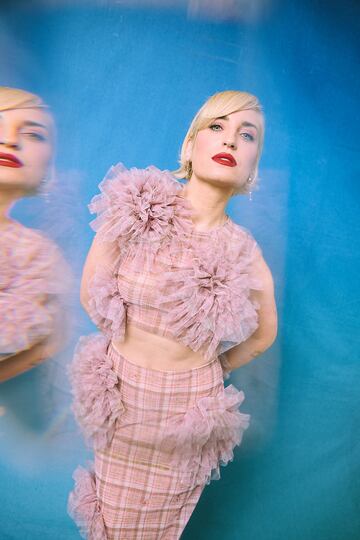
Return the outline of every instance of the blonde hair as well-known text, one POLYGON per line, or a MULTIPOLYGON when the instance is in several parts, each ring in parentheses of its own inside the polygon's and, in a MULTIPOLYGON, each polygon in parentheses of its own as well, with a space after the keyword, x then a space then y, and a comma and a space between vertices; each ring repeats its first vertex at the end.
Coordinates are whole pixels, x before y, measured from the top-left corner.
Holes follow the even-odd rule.
POLYGON ((49 107, 40 97, 36 95, 21 89, 0 86, 0 111, 4 111, 12 109, 25 108, 42 108, 49 109, 49 107))
POLYGON ((209 126, 217 118, 229 115, 238 111, 249 110, 253 110, 261 114, 263 119, 263 125, 260 125, 259 137, 256 162, 251 184, 247 184, 233 193, 248 193, 253 190, 258 179, 258 166, 263 147, 264 137, 265 120, 261 104, 256 96, 246 92, 229 90, 214 94, 204 103, 193 119, 184 139, 181 149, 179 162, 180 166, 177 170, 173 171, 174 177, 190 179, 192 172, 191 161, 186 160, 186 153, 187 145, 190 140, 194 141, 199 131, 209 126))

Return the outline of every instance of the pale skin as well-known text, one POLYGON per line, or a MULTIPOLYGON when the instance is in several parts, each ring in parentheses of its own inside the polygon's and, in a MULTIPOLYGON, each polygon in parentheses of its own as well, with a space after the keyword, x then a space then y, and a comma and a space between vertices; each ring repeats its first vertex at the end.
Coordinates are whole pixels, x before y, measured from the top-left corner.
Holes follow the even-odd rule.
MULTIPOLYGON (((13 221, 8 214, 13 204, 19 199, 25 196, 37 187, 51 165, 53 154, 53 120, 50 114, 41 108, 19 108, 0 111, 0 153, 10 154, 20 160, 23 166, 18 168, 13 168, 6 166, 0 161, 0 233, 13 221)), ((60 347, 60 335, 55 335, 40 342, 35 343, 30 349, 16 353, 0 361, 0 382, 3 382, 32 368, 56 353, 60 347)))
MULTIPOLYGON (((186 158, 192 161, 192 175, 182 192, 193 206, 193 223, 196 230, 206 231, 221 225, 226 219, 225 208, 234 191, 243 185, 256 168, 258 138, 263 116, 252 110, 235 112, 224 118, 217 119, 208 127, 198 132, 195 140, 189 141, 186 150, 186 158), (221 152, 231 153, 237 162, 236 167, 228 167, 212 161, 212 156, 221 152)), ((127 323, 125 338, 123 342, 113 340, 114 347, 130 361, 151 369, 164 370, 184 370, 205 364, 203 354, 173 340, 147 332, 127 323)), ((255 277, 262 281, 264 287, 263 291, 252 291, 252 298, 259 303, 259 326, 255 333, 247 340, 229 350, 226 354, 229 371, 233 370, 251 361, 271 346, 277 336, 277 315, 272 274, 263 257, 258 253, 252 269, 255 277)), ((88 253, 83 270, 80 295, 83 308, 88 311, 89 299, 87 289, 89 281, 94 274, 98 265, 111 265, 114 259, 110 252, 117 249, 116 245, 103 244, 95 237, 88 253)))

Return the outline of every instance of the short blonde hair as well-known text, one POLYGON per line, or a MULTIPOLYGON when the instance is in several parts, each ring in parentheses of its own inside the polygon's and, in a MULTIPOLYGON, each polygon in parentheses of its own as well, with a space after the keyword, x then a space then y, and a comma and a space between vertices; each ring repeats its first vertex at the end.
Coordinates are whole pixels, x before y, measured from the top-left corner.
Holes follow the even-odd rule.
POLYGON ((260 127, 256 165, 251 184, 247 184, 233 194, 241 193, 245 194, 253 190, 258 179, 258 167, 263 147, 264 140, 265 120, 262 107, 257 97, 247 92, 227 90, 213 95, 204 103, 193 119, 183 142, 181 149, 179 162, 180 166, 177 170, 173 171, 174 177, 190 179, 192 172, 191 162, 186 160, 186 153, 187 145, 190 140, 195 140, 199 131, 209 126, 216 119, 243 110, 253 110, 261 114, 263 119, 263 123, 260 127))
POLYGON ((49 109, 49 107, 40 97, 36 95, 21 89, 0 86, 0 111, 4 111, 12 109, 25 108, 42 108, 49 109))

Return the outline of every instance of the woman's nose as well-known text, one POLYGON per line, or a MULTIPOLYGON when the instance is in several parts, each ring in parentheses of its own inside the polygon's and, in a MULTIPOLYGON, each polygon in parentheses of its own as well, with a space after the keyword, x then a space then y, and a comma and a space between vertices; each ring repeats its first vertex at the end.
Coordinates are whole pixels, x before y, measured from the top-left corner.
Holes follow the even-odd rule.
POLYGON ((223 144, 228 147, 233 149, 234 151, 236 148, 236 144, 235 142, 225 141, 223 144))
POLYGON ((19 149, 20 145, 19 139, 19 135, 17 129, 13 126, 9 126, 3 125, 0 135, 0 145, 4 146, 5 147, 13 149, 19 149))
POLYGON ((14 138, 8 138, 3 137, 5 138, 0 138, 0 145, 4 146, 5 147, 15 149, 19 149, 19 145, 18 141, 14 138))

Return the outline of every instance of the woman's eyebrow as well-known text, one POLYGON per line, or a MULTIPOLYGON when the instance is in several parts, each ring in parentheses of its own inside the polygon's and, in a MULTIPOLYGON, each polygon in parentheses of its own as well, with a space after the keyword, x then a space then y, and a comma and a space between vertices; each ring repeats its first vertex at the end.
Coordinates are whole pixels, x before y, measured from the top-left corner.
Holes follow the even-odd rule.
POLYGON ((32 121, 25 121, 24 124, 24 126, 29 127, 38 127, 42 128, 46 130, 48 130, 48 127, 45 125, 38 122, 32 121))
MULTIPOLYGON (((240 124, 243 126, 248 127, 252 127, 256 129, 258 132, 258 127, 255 125, 247 121, 244 121, 240 124)), ((216 120, 229 120, 229 117, 226 115, 221 117, 216 118, 216 120)))

